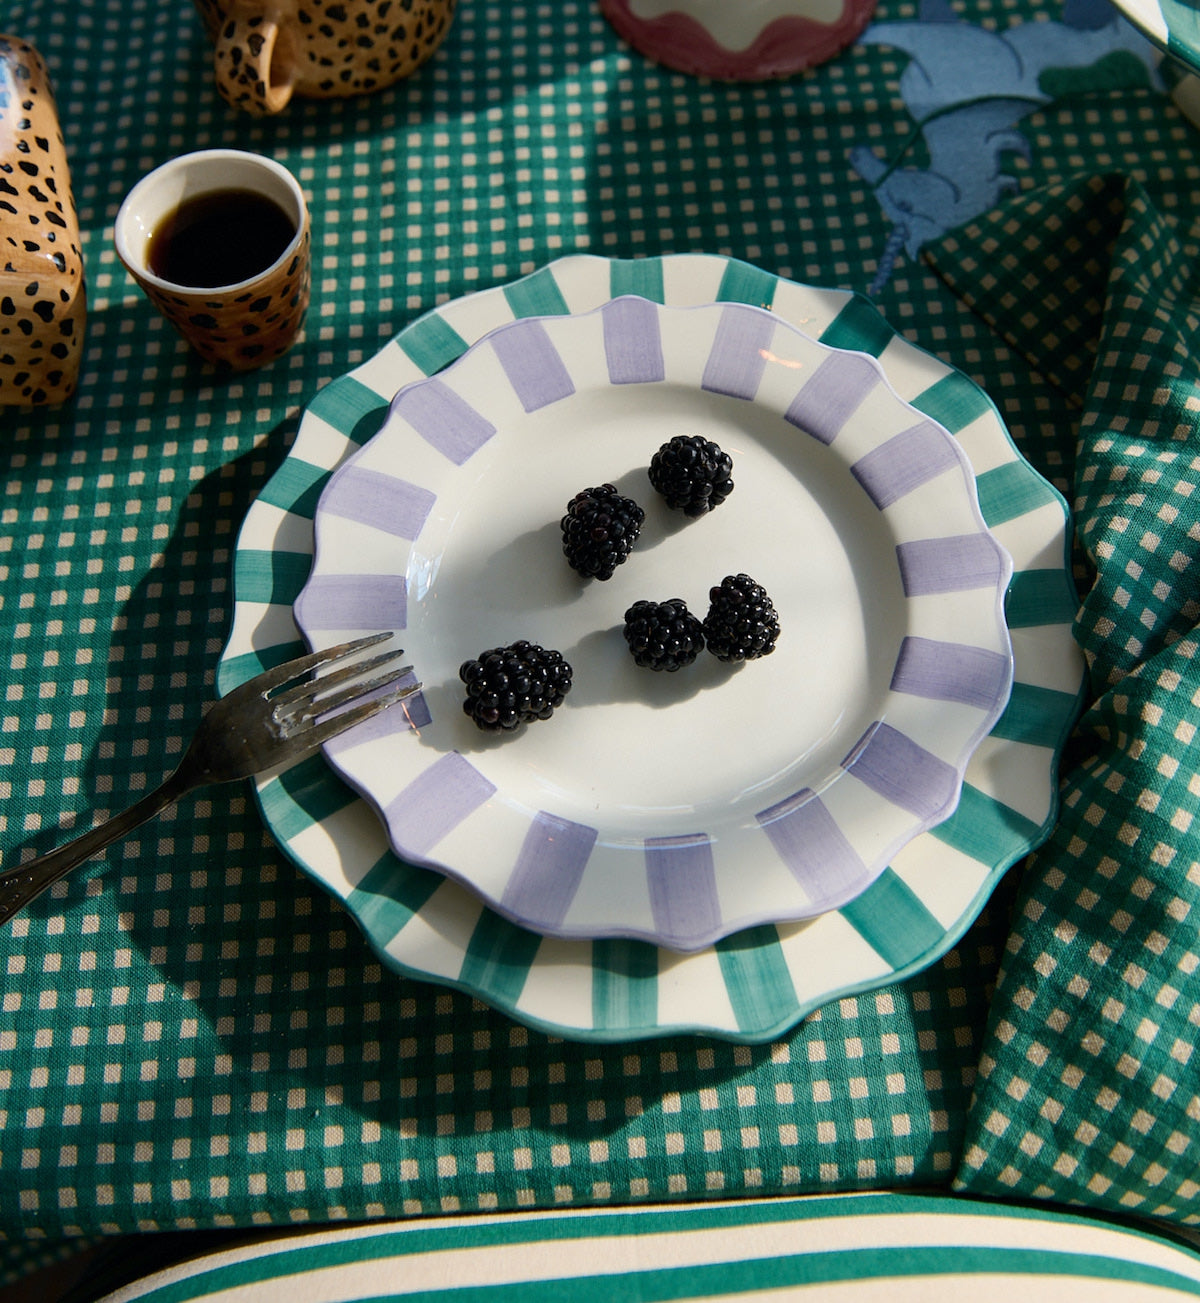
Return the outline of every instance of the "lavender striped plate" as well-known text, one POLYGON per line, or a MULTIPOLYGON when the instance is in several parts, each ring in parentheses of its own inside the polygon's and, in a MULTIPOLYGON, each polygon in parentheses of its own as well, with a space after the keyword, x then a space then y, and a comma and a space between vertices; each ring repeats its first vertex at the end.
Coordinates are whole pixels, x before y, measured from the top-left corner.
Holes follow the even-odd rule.
POLYGON ((494 329, 440 373, 399 389, 382 429, 330 478, 315 513, 316 564, 294 607, 297 624, 313 647, 393 628, 425 686, 419 703, 343 735, 326 750, 333 767, 378 811, 397 856, 456 878, 505 918, 541 934, 567 938, 626 938, 691 952, 752 926, 811 918, 844 906, 871 885, 908 841, 945 820, 957 806, 965 767, 1009 700, 1013 658, 1002 606, 1012 563, 983 520, 968 459, 943 426, 898 397, 875 358, 818 343, 771 312, 741 303, 672 308, 631 294, 586 313, 522 318, 494 329), (680 596, 703 615, 711 586, 735 572, 749 572, 772 593, 784 629, 773 655, 732 668, 710 656, 674 676, 635 666, 622 638, 623 613, 636 599, 680 596), (575 688, 553 719, 501 738, 481 733, 463 712, 458 667, 466 658, 522 637, 561 650, 574 667, 575 688), (645 507, 646 521, 633 554, 609 582, 581 579, 564 560, 557 522, 578 489, 613 481, 645 507), (734 456, 736 491, 719 509, 691 522, 666 507, 645 474, 659 444, 679 433, 703 433, 734 456))

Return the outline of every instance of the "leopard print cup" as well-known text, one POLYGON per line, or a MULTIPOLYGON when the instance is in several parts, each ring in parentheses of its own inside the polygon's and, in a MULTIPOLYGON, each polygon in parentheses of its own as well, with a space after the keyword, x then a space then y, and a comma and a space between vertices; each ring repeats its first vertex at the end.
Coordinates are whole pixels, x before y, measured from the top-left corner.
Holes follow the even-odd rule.
POLYGON ((129 192, 114 221, 114 241, 119 258, 147 296, 204 361, 236 371, 249 371, 277 359, 294 343, 302 327, 310 296, 311 271, 310 224, 303 194, 294 177, 282 165, 262 156, 237 150, 215 149, 179 156, 147 175, 129 192), (291 241, 271 265, 251 278, 216 287, 192 287, 165 280, 148 265, 152 236, 184 200, 229 190, 244 190, 267 197, 284 210, 296 229, 291 241))
POLYGON ((77 386, 86 317, 86 292, 81 242, 63 138, 45 64, 33 46, 12 36, 0 36, 0 406, 57 404, 69 398, 77 386))
POLYGON ((413 72, 432 56, 444 39, 454 14, 457 0, 194 0, 215 48, 214 71, 219 92, 232 106, 256 115, 279 113, 294 95, 319 98, 352 96, 381 90, 413 72))

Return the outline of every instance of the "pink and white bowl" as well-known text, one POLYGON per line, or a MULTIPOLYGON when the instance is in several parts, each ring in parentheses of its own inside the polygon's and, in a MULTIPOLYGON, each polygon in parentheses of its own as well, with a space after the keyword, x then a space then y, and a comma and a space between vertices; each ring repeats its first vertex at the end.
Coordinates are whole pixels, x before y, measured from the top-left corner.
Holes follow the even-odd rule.
POLYGON ((853 42, 870 20, 877 0, 734 0, 599 0, 600 9, 617 33, 644 56, 678 71, 720 80, 764 80, 792 75, 827 61, 853 42))

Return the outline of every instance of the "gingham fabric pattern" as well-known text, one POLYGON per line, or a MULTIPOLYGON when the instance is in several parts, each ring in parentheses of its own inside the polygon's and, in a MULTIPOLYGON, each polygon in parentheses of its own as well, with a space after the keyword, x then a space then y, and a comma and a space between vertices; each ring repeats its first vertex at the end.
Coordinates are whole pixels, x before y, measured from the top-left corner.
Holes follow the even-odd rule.
POLYGON ((1073 496, 1091 579, 1076 625, 1092 676, 1093 703, 1081 722, 1067 767, 1060 823, 1025 875, 984 1048, 959 1185, 965 1189, 1137 1211, 1190 1224, 1199 1223, 1196 1147, 1200 1103, 1193 1060, 1200 1009, 1193 978, 1200 961, 1194 930, 1200 883, 1194 828, 1200 785, 1193 743, 1200 692, 1196 514, 1189 504, 1200 483, 1200 452, 1195 429, 1200 383, 1192 346, 1197 318, 1194 229, 1162 214, 1141 187, 1116 176, 1080 177, 960 232, 933 256, 949 279, 975 285, 981 249, 987 248, 992 303, 1014 304, 996 317, 998 327, 1033 357, 1051 331, 1043 310, 1059 323, 1062 356, 1093 357, 1067 390, 1082 409, 1073 496), (1087 269, 1064 277, 1060 263, 1064 214, 1090 247, 1087 269))
MULTIPOLYGON (((0 838, 6 864, 135 799, 171 766, 198 719, 230 630, 235 539, 248 508, 284 461, 302 409, 429 308, 583 251, 619 258, 678 251, 723 253, 800 282, 863 291, 876 276, 891 225, 847 156, 859 143, 898 163, 909 157, 914 123, 898 90, 907 54, 860 44, 814 72, 779 84, 715 86, 655 68, 624 47, 588 0, 463 0, 447 43, 427 70, 365 101, 297 103, 279 120, 239 118, 215 96, 202 29, 187 0, 9 0, 1 25, 35 44, 51 68, 81 222, 89 288, 88 335, 79 395, 66 408, 0 412, 4 454, 0 550, 0 838), (277 364, 231 382, 198 365, 130 283, 111 250, 111 218, 134 179, 168 156, 212 144, 260 150, 294 169, 314 210, 314 299, 302 341, 277 364)), ((267 835, 248 788, 211 790, 133 836, 34 906, 0 942, 0 1232, 14 1244, 121 1231, 251 1225, 662 1199, 949 1184, 962 1156, 990 996, 1008 931, 1014 872, 964 939, 924 974, 829 1004, 775 1043, 752 1047, 683 1036, 649 1046, 576 1046, 527 1028, 460 993, 398 978, 379 965, 342 909, 289 863, 267 835)), ((1027 191, 1086 170, 1128 176, 1169 219, 1195 209, 1200 190, 1195 130, 1173 106, 1166 84, 1062 95, 1026 119, 1006 168, 1027 191)), ((875 301, 892 326, 976 379, 997 403, 1022 451, 1063 493, 1073 494, 1076 409, 924 265, 902 255, 875 301)), ((1172 900, 1184 899, 1179 850, 1171 882, 1148 892, 1128 858, 1131 899, 1105 915, 1147 973, 1159 936, 1170 939, 1161 981, 1125 984, 1119 1029, 1160 1021, 1154 1055, 1187 1038, 1186 955, 1170 925, 1172 900)), ((1172 1200, 1193 1166, 1189 1132, 1158 1104, 1148 1108, 1172 1200)), ((971 0, 963 18, 991 32, 1046 17, 1042 5, 971 0)), ((972 1128, 974 1171, 1008 1171, 996 1148, 1037 1127, 972 1128)), ((1133 746, 1125 795, 1107 795, 1101 809, 1134 811, 1151 769, 1133 746)), ((1099 1142, 1113 1203, 1142 1170, 1099 1142)), ((1029 1080, 1019 1043, 987 1081, 1029 1080)), ((917 21, 915 5, 884 0, 879 19, 917 21)), ((1031 1188, 1077 1197, 1023 1161, 1031 1188)), ((1171 1107, 1187 1114, 1184 1064, 1171 1107)))

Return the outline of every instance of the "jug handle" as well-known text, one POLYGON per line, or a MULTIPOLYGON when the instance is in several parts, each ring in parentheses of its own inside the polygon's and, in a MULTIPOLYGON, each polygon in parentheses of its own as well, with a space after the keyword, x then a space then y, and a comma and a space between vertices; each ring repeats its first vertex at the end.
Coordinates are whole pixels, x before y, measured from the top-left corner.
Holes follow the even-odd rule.
POLYGON ((252 10, 240 7, 222 21, 215 40, 214 69, 218 90, 230 105, 258 116, 281 112, 291 100, 300 65, 294 41, 286 24, 275 12, 256 7, 252 10))

